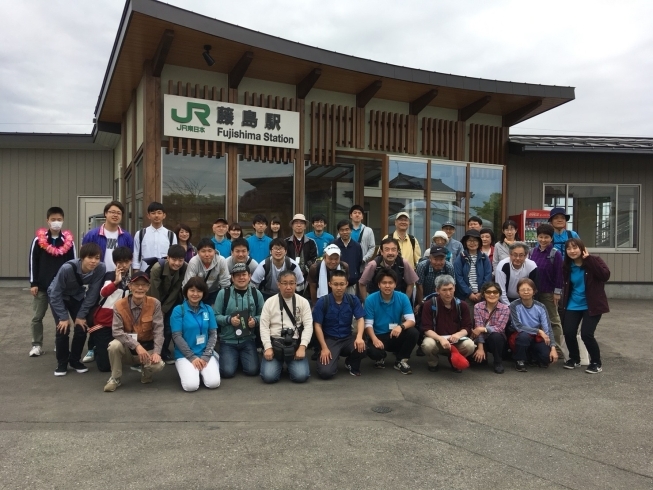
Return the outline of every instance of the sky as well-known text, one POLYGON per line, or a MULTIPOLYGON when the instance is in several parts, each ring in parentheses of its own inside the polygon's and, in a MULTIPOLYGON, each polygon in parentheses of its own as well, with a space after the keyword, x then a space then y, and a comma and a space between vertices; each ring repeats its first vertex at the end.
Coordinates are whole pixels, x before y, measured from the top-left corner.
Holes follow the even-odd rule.
MULTIPOLYGON (((499 80, 576 87, 576 100, 512 127, 511 134, 528 134, 653 137, 653 82, 653 1, 557 1, 463 0, 454 2, 433 0, 274 0, 173 0, 167 3, 207 16, 308 45, 383 62, 444 73, 499 80)), ((0 0, 0 132, 91 133, 95 107, 124 6, 123 0, 0 0)))

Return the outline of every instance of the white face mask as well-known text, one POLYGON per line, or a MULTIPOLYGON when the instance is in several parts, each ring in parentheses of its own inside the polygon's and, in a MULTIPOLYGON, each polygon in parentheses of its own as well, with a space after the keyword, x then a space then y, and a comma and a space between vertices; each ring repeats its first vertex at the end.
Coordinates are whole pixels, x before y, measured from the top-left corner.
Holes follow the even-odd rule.
POLYGON ((63 225, 63 221, 52 221, 51 220, 50 225, 51 230, 56 231, 62 230, 61 229, 63 225))

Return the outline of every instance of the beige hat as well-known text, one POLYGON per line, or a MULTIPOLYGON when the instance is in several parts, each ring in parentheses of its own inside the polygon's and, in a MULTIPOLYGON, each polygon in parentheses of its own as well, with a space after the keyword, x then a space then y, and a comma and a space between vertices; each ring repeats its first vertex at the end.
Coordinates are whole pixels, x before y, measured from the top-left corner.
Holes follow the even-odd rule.
POLYGON ((304 222, 306 226, 307 224, 308 226, 308 222, 307 220, 303 214, 295 214, 290 222, 290 226, 292 226, 294 221, 299 220, 304 222))
POLYGON ((443 231, 439 230, 435 232, 432 238, 433 241, 436 237, 437 237, 441 238, 445 240, 445 243, 448 243, 449 241, 448 235, 443 231))
POLYGON ((407 212, 403 211, 405 212, 400 212, 396 214, 395 219, 396 220, 400 219, 400 218, 404 217, 410 220, 410 216, 407 212))

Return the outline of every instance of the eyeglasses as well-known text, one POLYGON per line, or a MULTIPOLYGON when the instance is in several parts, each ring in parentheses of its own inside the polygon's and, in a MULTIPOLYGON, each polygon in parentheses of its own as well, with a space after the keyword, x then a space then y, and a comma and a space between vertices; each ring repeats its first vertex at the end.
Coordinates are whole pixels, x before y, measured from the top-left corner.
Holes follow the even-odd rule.
POLYGON ((107 214, 116 215, 122 215, 122 212, 120 211, 107 211, 107 214))
POLYGON ((516 258, 526 258, 527 255, 525 254, 511 254, 511 257, 516 258))
POLYGON ((282 252, 287 250, 284 248, 278 247, 274 247, 270 250, 273 252, 282 252))
POLYGON ((488 290, 483 293, 486 295, 498 295, 500 294, 499 291, 495 290, 488 290))

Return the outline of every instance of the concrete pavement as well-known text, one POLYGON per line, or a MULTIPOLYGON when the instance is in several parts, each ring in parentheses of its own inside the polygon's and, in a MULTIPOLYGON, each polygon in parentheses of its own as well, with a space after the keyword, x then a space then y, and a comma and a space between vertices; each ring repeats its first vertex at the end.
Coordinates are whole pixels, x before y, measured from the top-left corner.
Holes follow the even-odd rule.
POLYGON ((101 391, 108 376, 89 364, 90 373, 55 378, 54 324, 50 314, 46 318, 46 355, 29 359, 31 298, 24 288, 4 288, 0 290, 0 403, 0 488, 261 488, 558 488, 653 488, 653 423, 649 411, 653 404, 650 339, 653 314, 645 301, 611 300, 612 313, 604 316, 596 334, 603 352, 604 372, 598 375, 562 369, 561 363, 548 369, 530 368, 528 373, 517 373, 509 363, 504 375, 495 375, 489 367, 474 367, 460 374, 450 372, 444 359, 438 373, 428 373, 425 358, 412 358, 413 375, 404 376, 393 369, 377 370, 365 359, 361 378, 350 377, 343 368, 334 380, 324 382, 313 375, 305 385, 294 385, 285 378, 275 386, 264 385, 258 377, 223 380, 220 389, 183 393, 174 366, 167 366, 151 385, 140 385, 138 373, 127 370, 122 385, 114 394, 101 391), (374 407, 389 407, 390 413, 375 413, 374 407))

